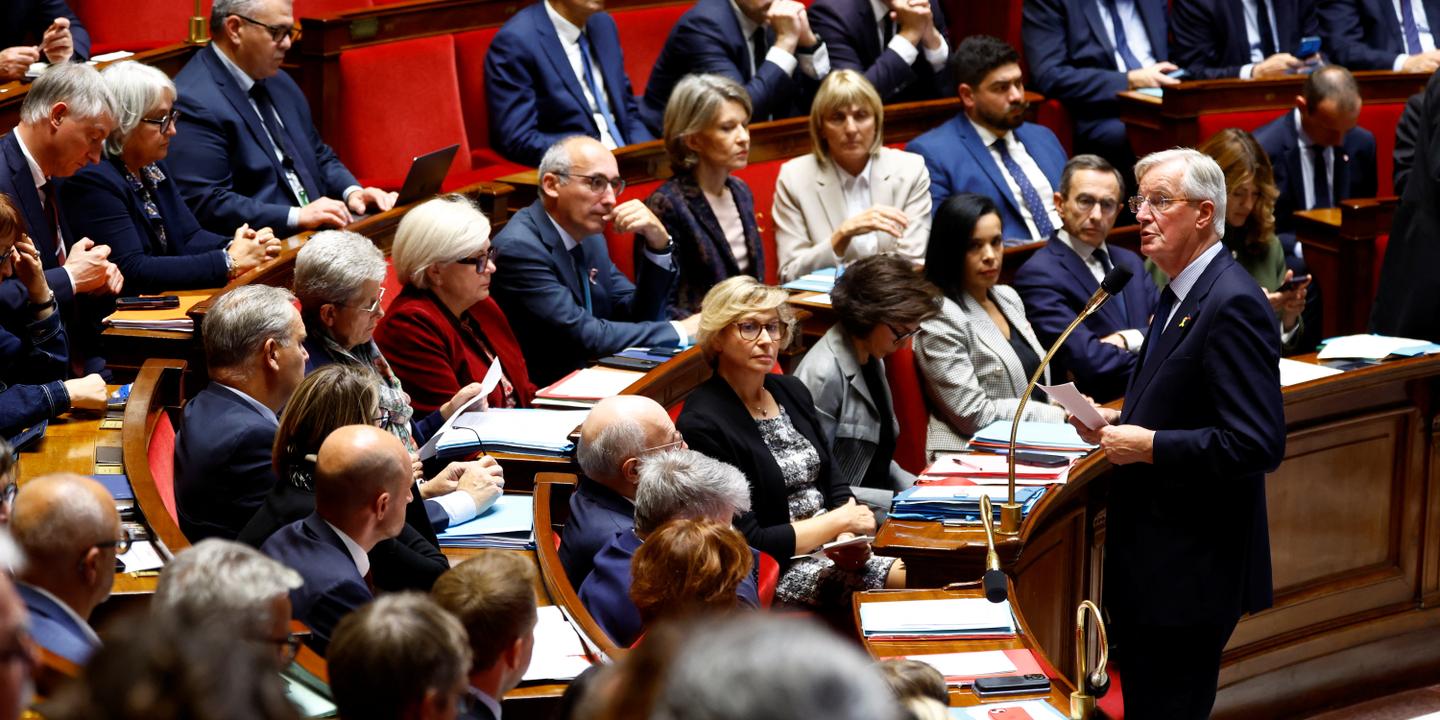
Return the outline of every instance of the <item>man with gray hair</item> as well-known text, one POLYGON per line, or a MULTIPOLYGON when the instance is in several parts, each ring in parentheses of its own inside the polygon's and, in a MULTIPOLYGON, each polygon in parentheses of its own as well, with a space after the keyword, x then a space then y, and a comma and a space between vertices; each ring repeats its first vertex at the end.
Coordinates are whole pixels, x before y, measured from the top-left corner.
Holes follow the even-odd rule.
POLYGON ((289 631, 292 611, 289 593, 303 585, 303 580, 297 572, 241 543, 211 537, 180 552, 163 569, 152 603, 152 614, 169 618, 181 631, 208 625, 227 628, 236 638, 264 646, 274 655, 278 670, 289 665, 299 647, 299 639, 289 631))
POLYGON ((306 358, 304 328, 292 294, 282 288, 248 284, 222 295, 211 307, 202 326, 203 342, 211 383, 186 404, 175 444, 175 490, 180 529, 194 543, 210 536, 235 540, 276 481, 272 467, 272 447, 278 424, 277 415, 303 378, 306 358))
MULTIPOLYGON (((672 449, 647 456, 640 465, 640 480, 635 499, 635 527, 613 537, 594 558, 594 568, 579 588, 578 596, 601 628, 621 647, 634 643, 644 629, 640 614, 630 597, 631 561, 647 535, 668 521, 683 518, 703 518, 729 524, 737 514, 750 510, 750 488, 745 476, 735 467, 689 449, 672 449)), ((751 607, 759 607, 757 572, 759 555, 752 549, 755 558, 750 575, 737 588, 737 598, 751 607)))
POLYGON ((1215 698, 1221 652, 1241 615, 1271 606, 1272 591, 1264 476, 1283 460, 1286 428, 1279 382, 1279 339, 1277 320, 1260 287, 1221 245, 1228 187, 1216 161, 1192 149, 1174 149, 1146 156, 1134 168, 1140 190, 1129 202, 1140 224, 1141 250, 1172 279, 1163 290, 1121 410, 1096 408, 1107 423, 1096 429, 1071 419, 1086 441, 1097 443, 1116 469, 1108 497, 1104 597, 1112 619, 1111 632, 1126 669, 1123 693, 1128 717, 1180 719, 1208 717, 1215 698), (1223 486, 1226 490, 1224 512, 1214 513, 1195 501, 1195 490, 1223 486))
POLYGON ((593 407, 582 424, 576 459, 583 474, 569 500, 570 514, 564 529, 564 540, 558 553, 572 587, 578 588, 591 570, 596 553, 616 535, 634 527, 634 503, 642 458, 648 453, 675 447, 686 447, 667 411, 652 399, 632 394, 603 399, 593 407))
MULTIPOLYGON (((88 238, 71 237, 65 212, 59 205, 56 178, 63 178, 100 159, 104 141, 115 126, 113 100, 98 71, 86 65, 65 63, 50 68, 31 86, 21 106, 19 125, 0 139, 0 193, 11 197, 24 218, 26 231, 40 253, 46 279, 55 296, 51 300, 68 307, 77 293, 117 294, 124 281, 117 267, 107 259, 111 249, 88 238)), ((23 284, 12 278, 0 283, 0 307, 15 313, 26 306, 30 299, 23 284)))
POLYGON ((10 529, 28 561, 17 577, 17 588, 31 615, 31 634, 43 648, 81 666, 100 645, 100 639, 88 623, 92 611, 110 596, 114 580, 116 556, 128 550, 129 535, 123 535, 120 519, 112 497, 104 486, 92 479, 72 474, 53 474, 27 482, 16 496, 10 529))

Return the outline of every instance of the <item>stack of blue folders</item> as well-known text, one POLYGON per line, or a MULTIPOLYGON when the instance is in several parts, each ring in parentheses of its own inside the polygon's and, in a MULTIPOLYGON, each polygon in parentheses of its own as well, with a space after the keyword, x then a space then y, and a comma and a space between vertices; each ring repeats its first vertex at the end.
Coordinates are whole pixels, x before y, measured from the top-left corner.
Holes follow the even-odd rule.
POLYGON ((535 546, 533 526, 533 495, 501 495, 494 505, 475 518, 461 525, 449 527, 437 537, 442 547, 465 548, 492 548, 533 550, 535 546))
POLYGON ((790 290, 829 293, 834 287, 838 274, 837 268, 832 267, 815 271, 784 284, 782 287, 790 290))
MULTIPOLYGON (((932 485, 912 487, 898 494, 894 498, 889 517, 904 520, 948 521, 969 524, 980 524, 980 498, 984 493, 991 496, 994 514, 994 521, 998 523, 1000 518, 1000 505, 1008 499, 1008 489, 1003 486, 951 486, 932 485)), ((1016 487, 1016 500, 1022 507, 1022 514, 1028 514, 1047 488, 1043 486, 1016 487)))
MULTIPOLYGON (((1079 457, 1098 447, 1082 440, 1073 426, 1068 423, 1021 421, 1016 438, 1016 451, 1030 451, 1079 457)), ((1008 450, 1012 422, 1005 420, 997 420, 978 431, 970 441, 970 450, 1004 453, 1008 450)))
POLYGON ((436 445, 437 454, 443 456, 478 450, 533 455, 568 456, 573 450, 573 443, 569 437, 584 419, 588 411, 496 408, 480 412, 469 412, 454 421, 452 426, 444 430, 436 445))

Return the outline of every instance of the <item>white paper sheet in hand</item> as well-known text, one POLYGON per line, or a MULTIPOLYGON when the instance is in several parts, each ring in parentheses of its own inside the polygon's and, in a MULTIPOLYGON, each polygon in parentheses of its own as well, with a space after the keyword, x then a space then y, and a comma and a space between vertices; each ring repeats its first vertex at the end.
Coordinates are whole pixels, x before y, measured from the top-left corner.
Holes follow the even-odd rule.
POLYGON ((421 460, 427 460, 435 455, 438 444, 441 439, 465 413, 471 411, 472 407, 481 402, 490 395, 498 384, 502 376, 502 366, 498 355, 492 363, 481 383, 481 388, 478 393, 451 414, 437 431, 431 436, 418 453, 421 460))
POLYGON ((1078 390, 1073 382, 1068 382, 1062 385, 1037 385, 1053 400, 1059 403, 1065 410, 1078 419, 1087 427, 1093 430, 1108 424, 1098 412, 1092 402, 1085 398, 1078 390))

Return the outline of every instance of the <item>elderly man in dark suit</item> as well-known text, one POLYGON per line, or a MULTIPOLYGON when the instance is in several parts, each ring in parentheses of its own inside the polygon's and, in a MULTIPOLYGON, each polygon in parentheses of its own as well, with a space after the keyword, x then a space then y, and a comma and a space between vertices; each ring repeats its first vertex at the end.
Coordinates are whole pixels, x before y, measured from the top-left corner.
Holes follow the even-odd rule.
POLYGON ((323 656, 337 624, 343 617, 375 597, 368 553, 380 541, 397 537, 405 525, 406 506, 411 500, 412 467, 410 457, 398 438, 375 426, 355 425, 336 429, 322 444, 316 459, 314 513, 279 530, 262 545, 261 551, 300 573, 305 584, 290 593, 295 617, 312 628, 311 646, 323 656))
POLYGON ((656 136, 662 132, 664 112, 672 90, 687 75, 703 73, 719 74, 743 84, 752 101, 754 122, 804 115, 819 81, 830 71, 829 53, 822 39, 811 27, 806 7, 795 0, 699 0, 671 30, 648 81, 641 109, 645 124, 656 136))
POLYGON ((825 39, 833 70, 848 69, 863 73, 887 104, 939 98, 955 91, 944 72, 950 49, 944 30, 946 25, 941 2, 929 0, 816 0, 808 9, 815 34, 825 39))
POLYGON ((210 17, 211 45, 196 53, 175 78, 180 127, 169 157, 176 181, 192 210, 206 229, 227 235, 243 224, 274 228, 278 234, 323 227, 342 227, 372 206, 384 211, 392 207, 398 195, 375 188, 362 188, 318 134, 302 91, 279 66, 297 35, 290 0, 215 0, 210 17))
POLYGON ((1330 0, 1320 3, 1320 15, 1327 52, 1335 62, 1356 70, 1392 70, 1402 72, 1434 72, 1440 65, 1440 52, 1437 48, 1437 41, 1440 37, 1440 0, 1330 0))
POLYGON ((656 139, 644 124, 625 69, 615 21, 602 10, 604 3, 591 0, 542 0, 523 9, 504 24, 489 46, 484 65, 486 103, 491 117, 490 142, 506 159, 529 166, 536 166, 551 144, 571 134, 583 134, 598 139, 609 149, 656 139))
POLYGON ((90 56, 90 38, 84 26, 63 0, 8 0, 0 6, 0 84, 22 78, 30 65, 43 59, 53 64, 72 60, 83 61, 90 56))
POLYGON ((1078 430, 1116 466, 1108 496, 1104 596, 1117 649, 1125 667, 1124 700, 1128 718, 1207 719, 1215 698, 1221 653, 1241 615, 1270 607, 1272 591, 1264 477, 1284 459, 1285 423, 1279 380, 1279 340, 1274 312, 1253 278, 1225 251, 1220 241, 1228 198, 1224 174, 1211 158, 1191 149, 1174 149, 1146 156, 1135 166, 1140 190, 1130 203, 1141 226, 1141 250, 1172 278, 1161 294, 1145 345, 1125 395, 1123 411, 1098 409, 1108 424, 1093 430, 1072 419, 1078 430), (1220 513, 1195 498, 1222 487, 1224 508, 1220 513))
POLYGON ((1195 79, 1239 78, 1244 79, 1276 78, 1294 73, 1319 60, 1319 51, 1299 57, 1302 38, 1320 36, 1319 17, 1312 0, 1176 0, 1173 6, 1174 60, 1195 79))
POLYGON ((1072 377, 1080 390, 1102 403, 1122 396, 1145 341, 1145 329, 1159 295, 1153 283, 1143 280, 1143 264, 1138 256, 1126 249, 1107 244, 1106 239, 1117 218, 1124 195, 1120 172, 1097 155, 1077 155, 1067 163, 1054 199, 1064 225, 1016 271, 1012 284, 1025 304, 1025 314, 1042 345, 1051 346, 1098 289, 1100 281, 1114 268, 1124 268, 1138 278, 1075 329, 1054 359, 1053 375, 1058 378, 1072 377))
POLYGON ((595 359, 632 346, 671 346, 687 344, 698 328, 698 315, 679 321, 665 321, 667 299, 676 278, 669 235, 657 217, 638 199, 616 204, 623 186, 614 157, 598 140, 575 135, 549 148, 539 166, 541 197, 513 217, 492 242, 499 252, 493 292, 519 338, 533 380, 542 387, 595 359), (608 224, 619 234, 635 233, 643 243, 646 259, 638 264, 638 288, 611 261, 602 232, 608 224))
POLYGON ((1411 171, 1394 217, 1371 317, 1371 330, 1383 334, 1440 341, 1440 284, 1434 281, 1434 270, 1440 263, 1440 250, 1435 242, 1435 228, 1440 226, 1440 148, 1436 132, 1440 127, 1440 73, 1431 78, 1421 100, 1415 129, 1411 171))

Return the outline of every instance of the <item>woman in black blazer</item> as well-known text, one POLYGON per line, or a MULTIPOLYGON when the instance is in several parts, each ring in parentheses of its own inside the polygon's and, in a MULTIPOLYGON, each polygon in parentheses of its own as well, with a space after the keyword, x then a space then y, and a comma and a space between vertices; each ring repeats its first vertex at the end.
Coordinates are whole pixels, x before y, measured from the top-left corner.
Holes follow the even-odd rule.
POLYGON ((752 509, 736 518, 735 524, 752 546, 773 556, 784 568, 775 597, 786 602, 839 608, 854 590, 904 586, 904 565, 895 560, 871 555, 868 544, 833 551, 826 557, 789 561, 792 556, 809 553, 826 543, 874 533, 874 516, 866 506, 856 503, 846 478, 835 477, 830 454, 808 390, 798 379, 770 373, 780 349, 792 336, 794 321, 785 302, 788 295, 783 289, 767 286, 746 275, 719 282, 704 298, 698 341, 716 373, 689 396, 676 425, 691 448, 738 467, 750 481, 752 509))
POLYGON ((59 187, 62 201, 74 239, 87 237, 111 248, 110 260, 118 266, 124 277, 123 295, 149 294, 165 290, 222 287, 233 277, 278 254, 281 247, 269 228, 254 230, 243 224, 231 238, 202 229, 181 197, 164 164, 171 138, 176 134, 175 85, 161 70, 139 63, 127 62, 110 65, 102 74, 116 101, 117 128, 105 141, 105 158, 80 170, 59 187))

